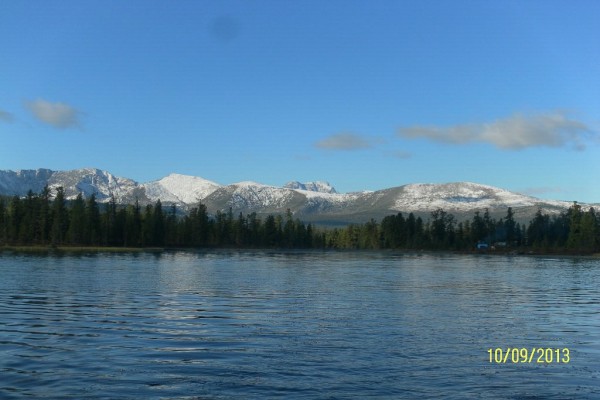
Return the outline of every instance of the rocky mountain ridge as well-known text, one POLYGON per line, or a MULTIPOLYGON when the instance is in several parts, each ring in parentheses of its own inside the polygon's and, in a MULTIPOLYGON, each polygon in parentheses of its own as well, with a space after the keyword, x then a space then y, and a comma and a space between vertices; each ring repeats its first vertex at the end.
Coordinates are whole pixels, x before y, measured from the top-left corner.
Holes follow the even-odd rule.
POLYGON ((572 202, 542 200, 491 186, 467 182, 460 182, 440 184, 411 184, 370 192, 338 193, 332 185, 326 182, 290 182, 282 187, 271 186, 249 181, 223 185, 199 177, 177 174, 171 174, 159 180, 146 183, 139 183, 131 179, 115 176, 109 172, 93 168, 86 168, 68 171, 54 171, 47 169, 11 171, 0 171, 0 196, 25 196, 29 190, 38 193, 47 185, 53 190, 62 185, 68 199, 74 199, 80 192, 86 197, 95 194, 99 202, 109 202, 113 195, 118 204, 130 204, 137 200, 142 204, 152 203, 160 199, 164 205, 175 204, 184 211, 202 202, 211 213, 230 210, 236 213, 278 214, 289 209, 298 217, 304 220, 330 224, 343 224, 351 222, 363 222, 371 218, 380 219, 389 214, 413 212, 425 216, 439 208, 454 214, 459 218, 469 218, 474 211, 488 209, 492 215, 504 216, 508 207, 512 207, 517 219, 528 220, 540 208, 547 213, 558 213, 570 207, 572 202))

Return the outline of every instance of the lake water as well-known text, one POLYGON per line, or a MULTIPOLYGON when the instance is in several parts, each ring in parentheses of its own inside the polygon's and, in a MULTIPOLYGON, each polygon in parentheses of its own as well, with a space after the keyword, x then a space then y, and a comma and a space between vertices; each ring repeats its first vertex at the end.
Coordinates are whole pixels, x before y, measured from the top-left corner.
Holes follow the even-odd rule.
POLYGON ((49 256, 0 255, 0 398, 184 398, 188 399, 271 398, 457 398, 498 398, 535 399, 600 398, 600 260, 570 258, 315 252, 235 252, 49 256), (569 348, 570 363, 490 363, 488 348, 569 348))

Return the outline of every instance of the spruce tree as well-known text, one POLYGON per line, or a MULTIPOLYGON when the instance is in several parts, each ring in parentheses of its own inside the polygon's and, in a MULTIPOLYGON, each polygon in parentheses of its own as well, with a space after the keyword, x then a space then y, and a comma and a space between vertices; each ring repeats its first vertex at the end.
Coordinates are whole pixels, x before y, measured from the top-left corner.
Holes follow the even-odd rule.
POLYGON ((272 215, 268 215, 265 221, 262 235, 263 239, 261 244, 266 247, 275 247, 277 244, 277 228, 275 219, 272 215))
POLYGON ((570 207, 568 211, 569 221, 569 233, 567 243, 568 248, 573 249, 578 249, 582 246, 583 240, 581 225, 583 213, 580 205, 574 202, 573 206, 570 207))
POLYGON ((51 243, 55 245, 63 244, 65 240, 65 236, 69 225, 68 214, 65 204, 65 199, 64 190, 61 186, 56 189, 56 195, 52 203, 52 210, 51 243))
POLYGON ((506 238, 507 245, 512 246, 516 239, 516 223, 514 219, 514 214, 511 207, 508 207, 506 217, 504 221, 505 238, 506 238))
POLYGON ((51 223, 51 213, 50 209, 51 195, 49 187, 46 185, 43 189, 39 196, 39 207, 38 222, 37 226, 39 231, 39 238, 41 244, 47 244, 50 235, 51 223))
POLYGON ((88 225, 86 220, 85 211, 85 203, 82 196, 82 193, 79 193, 74 201, 72 202, 70 210, 69 227, 67 233, 67 241, 71 244, 77 245, 90 244, 85 234, 88 225))
POLYGON ((590 210, 586 212, 582 215, 580 227, 581 233, 580 245, 580 249, 589 252, 593 251, 596 247, 596 234, 597 224, 595 212, 594 208, 590 208, 590 210))
POLYGON ((0 197, 0 246, 5 245, 7 240, 6 221, 6 208, 4 198, 0 197))
POLYGON ((37 221, 36 212, 36 204, 35 197, 32 191, 33 190, 29 190, 25 198, 22 202, 23 205, 22 210, 22 218, 20 222, 18 237, 18 242, 25 244, 31 244, 35 239, 36 226, 37 221))
POLYGON ((162 210, 162 204, 160 199, 155 202, 154 211, 152 217, 153 223, 152 228, 153 232, 152 239, 153 245, 164 246, 165 242, 165 218, 164 214, 162 210))

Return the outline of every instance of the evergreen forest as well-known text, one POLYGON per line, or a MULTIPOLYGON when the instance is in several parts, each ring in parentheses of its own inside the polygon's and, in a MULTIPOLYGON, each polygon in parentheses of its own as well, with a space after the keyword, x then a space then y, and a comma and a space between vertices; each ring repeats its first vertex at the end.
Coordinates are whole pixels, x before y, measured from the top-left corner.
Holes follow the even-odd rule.
POLYGON ((0 197, 0 246, 86 246, 192 248, 289 248, 346 249, 396 249, 474 251, 479 243, 490 250, 552 252, 585 254, 600 252, 600 217, 593 208, 585 210, 575 202, 566 212, 550 216, 539 210, 528 224, 520 224, 515 221, 512 209, 508 207, 505 217, 498 219, 492 218, 488 211, 475 211, 471 219, 459 221, 451 214, 439 208, 425 220, 411 213, 386 216, 379 222, 372 219, 366 223, 349 225, 341 228, 323 228, 302 222, 289 211, 284 215, 259 216, 255 213, 234 215, 231 210, 210 215, 201 203, 182 216, 174 206, 163 208, 161 201, 141 207, 138 202, 126 206, 118 205, 113 197, 109 203, 98 203, 94 195, 84 198, 80 193, 76 199, 67 201, 63 188, 58 188, 54 194, 46 187, 40 194, 30 192, 24 197, 0 197))

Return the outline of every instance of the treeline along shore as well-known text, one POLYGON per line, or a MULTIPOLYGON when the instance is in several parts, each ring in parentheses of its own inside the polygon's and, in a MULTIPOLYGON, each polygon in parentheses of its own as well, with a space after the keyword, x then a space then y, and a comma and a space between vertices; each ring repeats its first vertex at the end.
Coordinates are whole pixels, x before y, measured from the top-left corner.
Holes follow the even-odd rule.
POLYGON ((512 209, 508 207, 505 218, 493 219, 487 211, 475 211, 471 219, 458 222, 453 215, 441 209, 432 212, 427 220, 412 214, 399 213, 385 217, 379 222, 372 219, 366 223, 349 225, 341 228, 323 228, 302 222, 289 211, 284 215, 259 216, 255 213, 234 215, 231 210, 211 216, 203 204, 193 208, 184 216, 180 216, 174 205, 164 209, 160 201, 142 207, 137 203, 124 206, 118 205, 114 199, 107 203, 99 204, 94 195, 85 199, 80 193, 75 200, 66 201, 63 188, 57 188, 55 195, 46 187, 39 195, 30 191, 25 197, 0 197, 0 247, 89 246, 107 248, 194 248, 198 247, 358 249, 401 249, 466 251, 539 252, 587 254, 600 252, 600 215, 592 208, 585 211, 576 202, 564 213, 550 216, 539 210, 529 224, 520 224, 515 221, 512 209))

